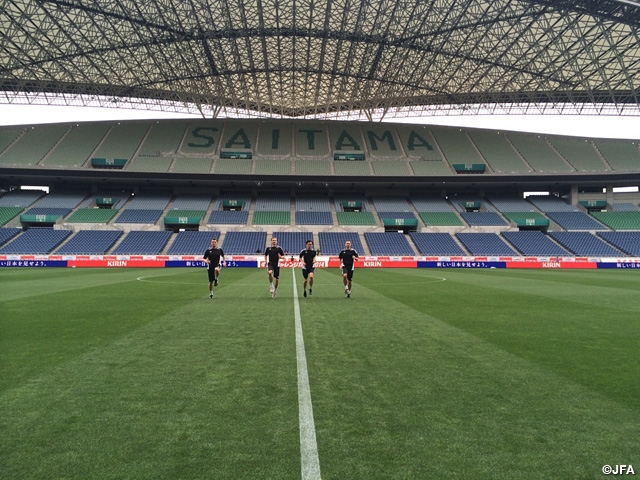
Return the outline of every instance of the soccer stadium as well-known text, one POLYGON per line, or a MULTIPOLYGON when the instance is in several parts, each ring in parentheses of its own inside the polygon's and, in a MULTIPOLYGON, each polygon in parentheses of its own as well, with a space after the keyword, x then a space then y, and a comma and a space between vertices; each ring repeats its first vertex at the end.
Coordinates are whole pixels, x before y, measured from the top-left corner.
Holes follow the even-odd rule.
POLYGON ((0 104, 134 109, 182 114, 185 118, 41 123, 0 126, 0 479, 591 479, 634 475, 640 468, 640 299, 640 138, 618 139, 438 125, 428 119, 450 115, 599 115, 603 124, 611 117, 640 116, 640 3, 634 0, 568 1, 338 1, 302 2, 6 0, 0 8, 0 104), (203 255, 214 238, 224 253, 218 279, 209 292, 203 255), (270 290, 266 253, 274 236, 283 252, 275 292, 270 290), (349 241, 357 253, 350 289, 338 255, 349 241), (312 278, 303 277, 302 250, 310 239, 316 252, 312 278))

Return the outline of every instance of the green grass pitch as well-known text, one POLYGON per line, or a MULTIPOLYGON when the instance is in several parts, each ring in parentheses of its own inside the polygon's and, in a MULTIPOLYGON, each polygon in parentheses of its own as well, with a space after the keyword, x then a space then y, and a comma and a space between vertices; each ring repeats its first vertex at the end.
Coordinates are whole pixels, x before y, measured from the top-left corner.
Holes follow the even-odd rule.
POLYGON ((302 479, 293 278, 296 282, 320 467, 323 479, 600 479, 603 465, 632 465, 640 474, 640 271, 356 269, 352 298, 346 299, 338 269, 317 270, 312 297, 303 298, 300 270, 282 269, 277 299, 270 297, 265 269, 223 269, 213 301, 208 298, 205 269, 0 269, 0 479, 302 479))

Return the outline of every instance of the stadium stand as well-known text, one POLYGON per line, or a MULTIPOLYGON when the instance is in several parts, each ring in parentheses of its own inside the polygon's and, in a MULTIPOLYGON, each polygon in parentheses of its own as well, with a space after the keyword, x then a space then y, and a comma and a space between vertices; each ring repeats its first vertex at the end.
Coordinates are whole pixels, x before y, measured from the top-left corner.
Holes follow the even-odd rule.
POLYGON ((606 230, 607 228, 590 216, 583 212, 546 212, 547 216, 561 227, 564 229, 573 231, 578 230, 606 230))
POLYGON ((72 232, 69 230, 55 230, 51 228, 37 227, 39 228, 30 228, 13 240, 4 245, 0 250, 0 254, 49 254, 69 236, 72 232))
POLYGON ((515 132, 509 132, 504 135, 524 159, 535 171, 541 173, 556 172, 560 173, 569 172, 573 170, 562 158, 540 135, 515 132))
POLYGON ((396 196, 373 196, 372 201, 375 209, 379 214, 382 212, 413 212, 411 205, 407 201, 404 197, 396 196))
POLYGON ((506 226, 507 222, 496 212, 461 212, 460 214, 465 222, 472 226, 506 226))
POLYGON ((445 158, 450 165, 455 164, 485 164, 484 159, 480 156, 463 129, 455 127, 439 127, 431 126, 430 130, 443 153, 445 158))
POLYGON ((473 255, 486 256, 486 255, 497 256, 503 255, 506 256, 517 255, 517 252, 504 242, 499 235, 492 233, 456 233, 455 235, 469 252, 473 255))
POLYGON ((194 194, 180 193, 175 199, 169 211, 176 210, 184 210, 207 211, 211 203, 212 197, 210 194, 194 194))
POLYGON ((526 198, 537 208, 544 213, 551 212, 576 212, 580 211, 578 208, 568 204, 564 200, 554 196, 532 195, 526 198))
POLYGON ((257 146, 256 150, 260 155, 268 157, 273 156, 281 158, 284 157, 291 157, 292 153, 292 138, 294 126, 292 122, 286 121, 278 122, 274 121, 259 124, 257 146))
POLYGON ((133 197, 124 207, 128 210, 158 210, 163 211, 168 205, 172 197, 171 193, 159 192, 161 193, 153 193, 141 192, 133 197))
POLYGON ((17 216, 24 210, 22 207, 0 207, 0 227, 8 223, 17 216))
POLYGON ((608 211, 592 212, 591 215, 599 222, 613 230, 640 230, 640 211, 608 211))
POLYGON ((466 225, 456 213, 452 211, 448 212, 421 212, 419 215, 424 224, 428 226, 462 226, 466 225))
POLYGON ((295 200, 295 223, 299 225, 329 225, 333 224, 333 219, 331 211, 331 205, 327 196, 314 195, 298 195, 295 200))
POLYGON ((420 213, 425 212, 453 212, 452 206, 448 203, 446 199, 439 197, 430 197, 412 196, 411 201, 416 211, 420 213))
POLYGON ((80 255, 102 255, 106 254, 123 234, 121 230, 81 230, 75 234, 63 245, 54 252, 57 254, 80 255))
POLYGON ((54 148, 44 158, 39 165, 48 166, 70 168, 79 168, 83 166, 91 156, 92 152, 97 148, 111 126, 107 122, 89 123, 84 123, 70 126, 70 130, 54 148))
POLYGON ((293 165, 290 159, 261 159, 255 161, 255 174, 274 175, 290 175, 292 172, 293 165))
POLYGON ((138 156, 129 161, 128 170, 138 172, 169 172, 171 166, 173 161, 173 157, 146 157, 138 156))
POLYGON ((504 135, 498 132, 493 132, 479 131, 470 129, 468 132, 469 136, 488 164, 495 173, 531 173, 531 169, 518 155, 516 151, 510 143, 506 140, 504 135))
POLYGON ((347 240, 352 241, 352 248, 356 250, 360 255, 364 255, 364 249, 362 243, 358 234, 354 232, 319 232, 319 247, 322 253, 326 255, 336 255, 343 249, 347 240))
POLYGON ((414 256, 415 252, 409 243, 405 235, 395 232, 384 233, 380 232, 365 232, 364 236, 370 251, 371 255, 382 256, 388 255, 399 256, 414 256))
POLYGON ((19 207, 26 208, 30 206, 45 194, 42 190, 13 190, 0 197, 0 207, 19 207))
POLYGON ((632 203, 628 202, 620 202, 618 203, 614 202, 612 206, 612 210, 618 212, 625 212, 629 211, 633 212, 638 211, 638 209, 636 205, 632 203))
POLYGON ((628 232, 615 232, 608 231, 604 232, 597 232, 596 235, 615 247, 628 255, 636 257, 640 257, 640 231, 628 232))
POLYGON ((317 157, 328 157, 330 153, 329 140, 326 124, 318 122, 305 122, 304 127, 295 129, 294 140, 296 157, 302 158, 317 157))
POLYGON ((23 135, 27 130, 25 127, 17 126, 3 126, 0 130, 0 164, 2 160, 2 153, 7 149, 23 135))
POLYGON ((336 175, 351 176, 369 176, 373 174, 371 169, 371 165, 369 161, 334 161, 333 164, 336 175))
POLYGON ((299 211, 295 211, 295 223, 298 225, 333 225, 333 220, 331 212, 321 212, 299 211))
POLYGON ((77 208, 86 197, 88 192, 67 192, 61 191, 59 192, 52 192, 42 197, 30 206, 33 208, 51 208, 72 209, 77 208))
POLYGON ((376 225, 376 221, 374 216, 372 212, 337 212, 337 220, 340 225, 351 226, 357 226, 376 225))
POLYGON ((46 155, 66 133, 69 129, 69 125, 63 124, 54 124, 50 125, 36 125, 26 128, 23 135, 18 138, 0 154, 0 164, 13 165, 25 167, 31 167, 39 164, 46 155))
POLYGON ((12 228, 6 227, 8 228, 0 228, 0 246, 4 245, 6 243, 17 235, 22 232, 22 228, 12 228))
POLYGON ((174 158, 173 166, 171 168, 171 172, 180 173, 210 173, 213 165, 213 158, 180 157, 174 158))
POLYGON ((115 220, 114 223, 123 223, 146 224, 153 224, 157 223, 161 216, 163 211, 161 210, 139 209, 123 209, 120 214, 115 220))
POLYGON ((363 126, 363 132, 365 139, 365 144, 367 145, 369 154, 373 159, 382 159, 405 160, 401 146, 402 145, 396 129, 390 126, 384 126, 373 124, 363 126))
POLYGON ((32 207, 24 212, 24 215, 42 215, 58 217, 64 217, 71 213, 72 209, 68 208, 56 208, 36 207, 32 207))
POLYGON ((117 255, 129 255, 133 254, 150 255, 155 255, 160 254, 172 235, 170 231, 130 231, 125 237, 122 242, 115 247, 111 253, 117 255))
POLYGON ((264 253, 266 245, 267 237, 266 232, 241 232, 233 231, 231 232, 227 232, 221 246, 225 252, 225 254, 248 255, 256 254, 257 252, 264 253))
MULTIPOLYGON (((273 231, 272 236, 278 238, 278 245, 287 253, 298 259, 299 252, 306 247, 306 240, 313 240, 313 232, 297 232, 273 231)), ((266 238, 270 244, 271 237, 266 238)))
POLYGON ((408 176, 412 174, 409 164, 405 161, 391 160, 382 160, 378 161, 372 160, 370 163, 375 175, 382 176, 408 176))
POLYGON ((120 212, 116 209, 83 208, 75 211, 66 219, 66 223, 91 223, 106 224, 112 221, 115 216, 120 212))
POLYGON ((167 254, 172 255, 203 255, 206 249, 210 248, 211 240, 214 239, 218 240, 220 237, 220 232, 216 231, 181 231, 176 236, 174 240, 167 250, 167 254))
POLYGON ((137 152, 139 157, 153 157, 168 156, 172 157, 178 150, 185 133, 188 122, 177 120, 170 122, 161 122, 157 121, 151 124, 148 132, 137 152))
POLYGON ((326 159, 297 159, 294 163, 295 173, 299 175, 332 175, 331 165, 332 167, 332 162, 326 159))
POLYGON ((550 232, 549 234, 553 239, 575 255, 582 256, 611 256, 616 257, 624 255, 622 251, 616 249, 591 233, 587 232, 550 232))
POLYGON ((512 196, 492 196, 487 198, 487 199, 497 211, 502 212, 538 212, 538 209, 532 204, 523 198, 512 196))
POLYGON ((581 138, 560 136, 548 136, 547 140, 562 157, 574 167, 576 171, 587 172, 603 172, 609 169, 602 160, 597 151, 589 141, 581 138))
POLYGON ((416 232, 411 232, 410 236, 421 255, 444 256, 454 256, 469 255, 455 240, 450 234, 446 233, 416 232))
POLYGON ((211 213, 206 223, 210 225, 223 224, 234 224, 247 225, 248 219, 249 211, 215 211, 214 209, 211 213))
POLYGON ((614 171, 637 170, 640 166, 640 153, 637 142, 619 139, 594 139, 593 142, 595 147, 603 156, 614 171))
POLYGON ((113 124, 101 144, 93 154, 93 158, 122 159, 131 160, 151 125, 151 123, 146 121, 139 122, 125 122, 113 124))
POLYGON ((571 256, 571 253, 561 247, 546 235, 540 231, 505 231, 500 234, 524 256, 555 256, 566 257, 571 256))

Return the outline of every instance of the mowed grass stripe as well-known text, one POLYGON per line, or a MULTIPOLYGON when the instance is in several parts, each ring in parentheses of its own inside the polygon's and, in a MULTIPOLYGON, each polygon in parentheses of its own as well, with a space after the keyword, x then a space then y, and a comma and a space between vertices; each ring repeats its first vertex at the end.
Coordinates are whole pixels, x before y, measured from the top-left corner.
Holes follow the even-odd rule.
POLYGON ((292 270, 293 278, 293 296, 295 323, 296 339, 296 350, 298 381, 298 393, 300 436, 301 468, 302 480, 320 480, 321 476, 317 445, 313 412, 306 357, 304 344, 304 340, 295 272, 296 271, 292 270))
MULTIPOLYGON (((611 398, 541 364, 450 324, 450 319, 457 315, 472 323, 473 311, 464 309, 457 286, 447 280, 427 294, 425 284, 397 289, 392 285, 406 273, 397 270, 363 271, 356 271, 352 299, 345 299, 340 289, 338 272, 329 271, 337 285, 333 302, 301 301, 301 312, 305 320, 305 340, 320 458, 326 478, 600 478, 602 465, 636 458, 640 444, 637 433, 640 420, 639 409, 611 398), (441 296, 449 299, 448 309, 439 304, 419 310, 407 304, 426 304, 441 296)), ((450 271, 431 272, 425 279, 439 274, 449 278, 450 271)), ((476 295, 469 303, 482 303, 476 295)))
MULTIPOLYGON (((138 302, 141 292, 153 298, 155 304, 172 303, 170 311, 111 340, 69 357, 53 369, 42 365, 41 375, 32 375, 19 386, 5 390, 0 397, 3 463, 1 478, 300 478, 300 461, 293 311, 291 303, 257 298, 250 302, 222 296, 224 291, 246 291, 246 287, 234 288, 233 282, 250 283, 262 278, 256 270, 244 270, 225 275, 214 301, 206 298, 206 272, 201 272, 201 286, 181 288, 179 281, 166 288, 144 282, 131 283, 111 292, 119 303, 129 303, 131 316, 136 316, 144 308, 153 311, 155 307, 138 302)), ((269 295, 265 273, 263 290, 269 295)), ((178 275, 174 278, 192 279, 190 275, 178 275)), ((68 304, 67 313, 76 309, 68 304)))
POLYGON ((447 282, 426 285, 417 291, 405 287, 393 288, 394 282, 404 280, 406 271, 390 270, 384 274, 390 285, 385 288, 377 281, 381 275, 379 271, 367 276, 372 288, 426 314, 434 315, 439 319, 551 371, 634 408, 640 408, 640 378, 637 374, 637 367, 640 363, 640 327, 637 312, 640 308, 640 300, 632 288, 640 283, 640 272, 584 272, 586 280, 575 272, 537 272, 536 276, 521 270, 497 272, 493 270, 475 271, 447 270, 447 282), (606 279, 619 274, 609 287, 606 279), (597 286, 585 288, 585 281, 597 286), (576 277, 581 282, 571 283, 576 277))

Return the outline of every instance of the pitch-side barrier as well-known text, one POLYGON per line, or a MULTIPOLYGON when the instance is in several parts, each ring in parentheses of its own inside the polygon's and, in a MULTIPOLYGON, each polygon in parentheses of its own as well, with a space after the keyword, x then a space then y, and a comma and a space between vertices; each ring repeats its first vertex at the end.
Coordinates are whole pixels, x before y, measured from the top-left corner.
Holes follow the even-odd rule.
MULTIPOLYGON (((357 268, 493 268, 565 269, 594 269, 598 268, 621 269, 640 269, 640 258, 590 257, 469 257, 465 256, 445 257, 372 256, 362 256, 356 264, 357 268)), ((0 267, 28 268, 33 267, 92 268, 202 268, 207 267, 201 257, 192 255, 18 255, 0 255, 0 267)), ((262 268, 266 266, 264 257, 257 255, 227 255, 226 260, 226 267, 262 268)), ((341 265, 337 256, 318 256, 315 264, 316 268, 336 268, 341 265)), ((297 258, 288 256, 279 263, 282 268, 290 267, 297 268, 303 266, 297 258)))

